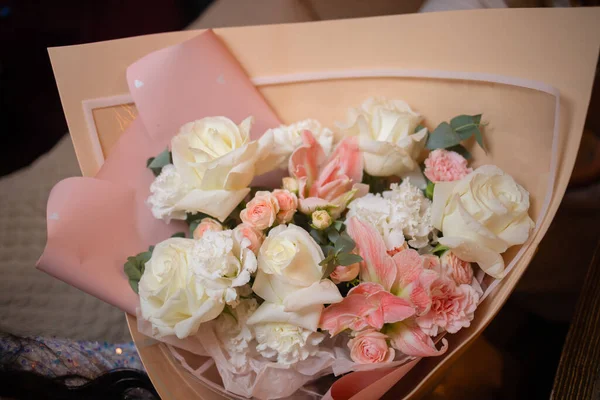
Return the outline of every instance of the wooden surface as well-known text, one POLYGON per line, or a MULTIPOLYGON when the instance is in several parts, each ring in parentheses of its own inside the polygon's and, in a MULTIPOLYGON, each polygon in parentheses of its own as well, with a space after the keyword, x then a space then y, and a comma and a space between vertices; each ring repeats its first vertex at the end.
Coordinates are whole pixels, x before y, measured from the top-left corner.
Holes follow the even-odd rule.
POLYGON ((600 399, 600 267, 600 240, 588 269, 587 274, 563 350, 555 378, 552 396, 553 399, 600 399))

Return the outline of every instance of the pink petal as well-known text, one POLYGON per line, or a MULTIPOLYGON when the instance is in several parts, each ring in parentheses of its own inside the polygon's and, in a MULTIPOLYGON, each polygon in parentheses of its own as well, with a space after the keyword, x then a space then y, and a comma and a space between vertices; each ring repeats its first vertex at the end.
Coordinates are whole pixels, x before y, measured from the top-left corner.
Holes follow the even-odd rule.
POLYGON ((380 297, 380 307, 383 311, 384 323, 393 323, 407 319, 415 314, 415 308, 410 302, 387 292, 381 292, 374 296, 380 297))
POLYGON ((297 148, 290 157, 288 167, 290 175, 297 179, 306 178, 306 183, 309 188, 316 179, 317 179, 320 165, 322 164, 325 159, 325 154, 320 144, 316 140, 310 131, 306 131, 302 132, 303 145, 297 148))
POLYGON ((299 198, 299 204, 298 209, 303 213, 308 215, 318 209, 336 208, 336 205, 331 202, 327 200, 316 197, 310 197, 306 198, 299 198))
POLYGON ((348 292, 348 296, 354 294, 362 294, 360 295, 366 294, 371 295, 385 290, 383 288, 380 284, 371 282, 364 282, 354 287, 348 292))
POLYGON ((430 336, 424 333, 415 322, 413 318, 405 321, 396 323, 386 332, 390 338, 393 347, 407 355, 417 357, 421 357, 438 356, 444 354, 448 347, 447 339, 442 339, 443 348, 437 350, 430 336))
POLYGON ((340 332, 357 323, 367 326, 364 322, 360 323, 368 313, 372 311, 372 306, 366 301, 366 297, 362 295, 349 295, 339 303, 331 305, 324 309, 321 315, 321 329, 328 330, 332 336, 340 332))
POLYGON ((386 291, 390 290, 395 281, 397 270, 393 260, 387 253, 385 244, 382 237, 371 225, 352 216, 347 222, 347 231, 351 238, 355 241, 360 254, 364 261, 361 264, 360 276, 362 281, 380 283, 386 291))
POLYGON ((353 182, 358 183, 362 181, 363 173, 363 158, 358 146, 358 140, 354 137, 347 137, 338 144, 331 156, 330 159, 338 158, 340 160, 339 173, 340 175, 344 175, 351 179, 353 182))
POLYGON ((424 262, 422 258, 418 253, 418 252, 412 249, 407 249, 397 253, 393 256, 393 260, 397 268, 397 272, 396 281, 394 287, 395 289, 399 289, 419 279, 420 274, 424 269, 424 262))

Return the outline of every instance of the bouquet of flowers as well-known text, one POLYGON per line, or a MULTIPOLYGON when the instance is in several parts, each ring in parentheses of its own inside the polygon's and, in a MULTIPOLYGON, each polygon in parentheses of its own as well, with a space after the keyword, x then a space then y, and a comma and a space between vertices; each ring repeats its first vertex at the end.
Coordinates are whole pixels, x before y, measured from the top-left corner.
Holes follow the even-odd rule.
POLYGON ((220 115, 187 123, 173 136, 168 149, 147 161, 148 174, 155 173, 147 203, 154 217, 165 221, 184 220, 189 228, 128 259, 124 266, 132 289, 140 295, 138 319, 142 333, 213 358, 227 391, 241 396, 268 399, 287 397, 322 376, 402 365, 415 358, 442 355, 449 346, 444 336, 468 327, 491 279, 502 279, 505 264, 501 256, 509 247, 526 242, 534 224, 528 214, 530 193, 499 168, 490 164, 473 169, 469 167, 470 154, 461 143, 472 138, 484 148, 482 115, 460 115, 430 130, 421 124, 423 118, 403 101, 372 97, 357 108, 348 110, 348 120, 329 130, 316 120, 305 120, 265 131, 257 140, 251 140, 252 116, 238 123, 220 115), (279 169, 287 172, 277 188, 253 187, 254 177, 279 169))

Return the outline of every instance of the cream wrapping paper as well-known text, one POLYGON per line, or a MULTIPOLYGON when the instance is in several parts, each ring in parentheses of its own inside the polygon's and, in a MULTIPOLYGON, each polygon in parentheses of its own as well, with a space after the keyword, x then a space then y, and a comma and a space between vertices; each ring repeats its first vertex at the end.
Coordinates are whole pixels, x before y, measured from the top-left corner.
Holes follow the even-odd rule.
MULTIPOLYGON (((343 110, 374 94, 402 98, 429 118, 426 122, 429 127, 456 114, 482 112, 490 125, 486 134, 491 153, 473 152, 477 164, 494 163, 505 169, 532 193, 532 214, 540 229, 521 250, 521 258, 514 270, 482 304, 471 327, 450 338, 451 350, 443 357, 422 361, 397 388, 398 397, 416 393, 449 363, 445 361, 454 356, 483 329, 503 303, 531 258, 557 207, 569 177, 582 129, 598 50, 598 28, 594 23, 600 14, 595 10, 519 10, 479 11, 392 17, 310 24, 225 29, 216 31, 256 83, 265 83, 256 78, 284 76, 293 73, 318 73, 348 70, 348 66, 361 70, 381 69, 424 70, 494 74, 539 81, 555 87, 561 94, 561 117, 557 179, 546 217, 540 218, 548 180, 555 107, 553 96, 524 89, 491 84, 405 79, 374 78, 285 84, 264 87, 260 90, 282 121, 289 122, 310 116, 330 125, 343 117, 343 110), (452 31, 443 30, 449 23, 454 27, 452 31), (394 38, 408 38, 399 43, 394 38)), ((50 51, 77 152, 84 174, 93 176, 100 166, 97 157, 90 157, 91 141, 81 111, 81 100, 124 94, 124 71, 126 66, 142 55, 193 36, 199 32, 181 32, 50 51), (89 67, 76 75, 78 61, 89 67), (115 59, 98 59, 108 51, 115 59)), ((205 386, 178 372, 178 364, 157 345, 140 347, 140 353, 157 388, 164 397, 187 398, 193 393, 205 397, 205 386), (175 396, 167 378, 177 373, 187 389, 179 387, 175 396)), ((335 389, 352 387, 341 380, 331 391, 335 398, 347 398, 354 392, 356 398, 376 398, 406 373, 406 368, 398 368, 369 387, 371 380, 364 373, 348 375, 366 389, 341 392, 335 389)), ((109 185, 114 200, 135 207, 129 193, 109 185)), ((104 136, 100 130, 97 137, 106 156, 114 147, 114 133, 104 136)), ((49 208, 49 238, 54 214, 49 208)), ((506 256, 508 262, 514 257, 517 249, 506 256)), ((132 334, 140 340, 133 325, 132 334)))

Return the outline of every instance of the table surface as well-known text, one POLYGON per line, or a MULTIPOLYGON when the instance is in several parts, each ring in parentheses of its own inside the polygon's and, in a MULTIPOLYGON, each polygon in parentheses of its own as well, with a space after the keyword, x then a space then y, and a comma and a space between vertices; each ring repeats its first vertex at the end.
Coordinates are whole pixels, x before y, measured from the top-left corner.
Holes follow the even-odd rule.
POLYGON ((586 277, 563 349, 554 382, 552 394, 552 399, 600 399, 600 253, 600 239, 588 269, 586 277))

